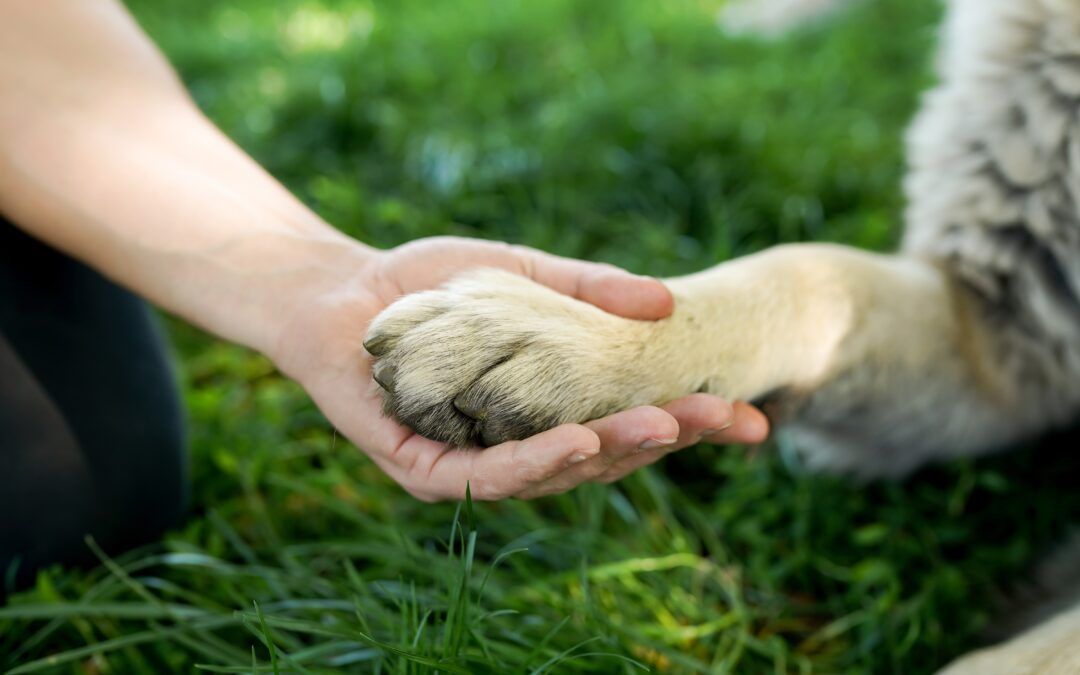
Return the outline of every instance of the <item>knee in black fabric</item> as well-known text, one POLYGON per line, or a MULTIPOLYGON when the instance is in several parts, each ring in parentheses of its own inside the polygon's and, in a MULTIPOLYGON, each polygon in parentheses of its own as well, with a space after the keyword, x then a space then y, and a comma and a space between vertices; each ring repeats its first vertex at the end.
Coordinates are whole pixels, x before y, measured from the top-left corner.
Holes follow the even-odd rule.
POLYGON ((111 415, 101 415, 93 425, 79 424, 82 435, 75 432, 70 420, 0 335, 0 435, 4 440, 0 453, 0 592, 28 586, 39 568, 53 564, 92 564, 96 560, 84 542, 89 534, 111 555, 152 540, 180 522, 187 495, 186 448, 183 417, 174 390, 167 387, 150 396, 110 401, 111 415))
POLYGON ((128 407, 121 416, 129 422, 120 429, 112 429, 116 433, 99 436, 91 442, 99 444, 114 444, 111 449, 96 448, 86 451, 87 455, 97 458, 92 468, 101 516, 97 529, 102 543, 107 548, 125 548, 150 541, 179 523, 188 499, 187 457, 183 418, 178 405, 168 396, 160 395, 153 400, 140 402, 135 408, 128 407))
POLYGON ((83 536, 91 533, 110 554, 153 539, 178 522, 186 503, 186 454, 182 408, 164 342, 145 303, 84 266, 0 221, 0 408, 0 485, 0 578, 15 559, 23 560, 21 580, 37 565, 89 559, 83 536))

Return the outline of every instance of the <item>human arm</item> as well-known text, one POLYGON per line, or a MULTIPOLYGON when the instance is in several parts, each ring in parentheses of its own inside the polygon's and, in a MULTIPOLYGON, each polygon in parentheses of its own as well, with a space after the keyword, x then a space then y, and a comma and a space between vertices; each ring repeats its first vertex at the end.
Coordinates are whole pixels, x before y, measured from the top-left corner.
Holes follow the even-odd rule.
MULTIPOLYGON (((31 3, 8 0, 0 8, 0 211, 33 235, 79 259, 160 306, 221 337, 261 351, 305 387, 332 422, 410 492, 425 499, 459 497, 470 480, 477 498, 528 496, 567 489, 584 480, 615 477, 664 452, 696 440, 703 429, 719 429, 730 420, 730 407, 718 399, 702 397, 674 403, 667 412, 653 407, 629 411, 586 425, 567 425, 521 442, 478 452, 448 450, 382 417, 361 342, 370 320, 400 294, 435 286, 462 270, 478 265, 508 268, 609 310, 640 318, 657 318, 671 311, 671 297, 660 284, 595 265, 564 260, 519 247, 454 239, 427 240, 382 253, 347 237, 318 218, 209 122, 192 102, 168 64, 119 3, 46 0, 31 3), (633 451, 649 439, 678 440, 638 454, 633 451), (593 458, 568 467, 567 460, 581 452, 593 458)), ((752 440, 764 435, 764 421, 750 409, 739 407, 743 413, 721 438, 752 440)))

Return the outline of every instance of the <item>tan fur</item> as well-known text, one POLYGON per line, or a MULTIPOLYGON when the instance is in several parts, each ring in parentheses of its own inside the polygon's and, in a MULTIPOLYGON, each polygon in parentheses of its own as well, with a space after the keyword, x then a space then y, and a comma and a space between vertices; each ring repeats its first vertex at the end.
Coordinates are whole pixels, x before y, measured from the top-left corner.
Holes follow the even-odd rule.
POLYGON ((942 671, 940 675, 1048 675, 1052 674, 1073 675, 1080 672, 1080 605, 1073 608, 998 646, 978 651, 961 658, 942 671))

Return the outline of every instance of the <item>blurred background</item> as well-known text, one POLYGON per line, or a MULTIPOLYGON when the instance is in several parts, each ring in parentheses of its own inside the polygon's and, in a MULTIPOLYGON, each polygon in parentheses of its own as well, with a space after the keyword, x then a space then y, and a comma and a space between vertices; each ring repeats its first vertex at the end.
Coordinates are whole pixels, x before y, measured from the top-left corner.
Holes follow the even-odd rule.
MULTIPOLYGON (((974 644, 1019 577, 1080 511, 1080 497, 1062 476, 1076 475, 1076 459, 1054 471, 1030 452, 930 469, 902 484, 853 485, 841 479, 800 475, 782 439, 766 448, 692 448, 613 487, 592 486, 534 503, 424 505, 406 496, 333 431, 296 386, 279 377, 265 359, 170 321, 192 427, 194 502, 189 524, 162 543, 84 572, 54 570, 0 611, 0 671, 96 673, 190 672, 198 663, 215 672, 426 672, 927 673, 974 644)), ((686 273, 783 241, 825 240, 884 250, 898 240, 901 219, 902 133, 933 73, 930 66, 940 9, 934 0, 867 0, 781 38, 726 36, 716 22, 723 0, 459 0, 130 1, 131 10, 174 63, 196 100, 218 125, 329 222, 381 248, 438 233, 494 238, 664 276, 686 273)))
POLYGON ((896 187, 901 168, 900 133, 925 82, 935 3, 876 3, 860 9, 849 30, 817 30, 782 43, 760 45, 747 40, 724 40, 716 21, 722 1, 479 2, 345 2, 133 4, 136 14, 176 64, 199 103, 230 135, 334 224, 366 241, 387 247, 420 236, 449 233, 512 240, 569 255, 603 259, 653 273, 680 273, 781 240, 836 239, 879 248, 892 241, 898 206, 896 187))

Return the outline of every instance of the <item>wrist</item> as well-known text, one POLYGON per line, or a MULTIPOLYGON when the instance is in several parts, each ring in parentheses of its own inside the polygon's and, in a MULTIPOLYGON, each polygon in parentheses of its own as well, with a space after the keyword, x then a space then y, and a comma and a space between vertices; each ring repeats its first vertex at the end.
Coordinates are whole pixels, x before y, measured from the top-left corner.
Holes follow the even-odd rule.
POLYGON ((359 352, 369 321, 381 308, 373 289, 379 276, 378 267, 384 253, 342 235, 338 241, 309 242, 296 248, 292 270, 276 284, 261 291, 260 319, 255 323, 254 338, 244 343, 269 357, 282 372, 305 385, 309 375, 334 371, 338 368, 349 368, 352 363, 329 364, 326 360, 351 359, 349 345, 359 352))
POLYGON ((378 251, 333 230, 329 233, 307 234, 274 234, 261 237, 259 242, 243 254, 245 260, 237 264, 240 282, 244 287, 237 297, 239 306, 226 307, 225 326, 218 333, 264 354, 276 362, 283 359, 282 343, 296 324, 311 320, 322 308, 362 289, 379 255, 378 251))

